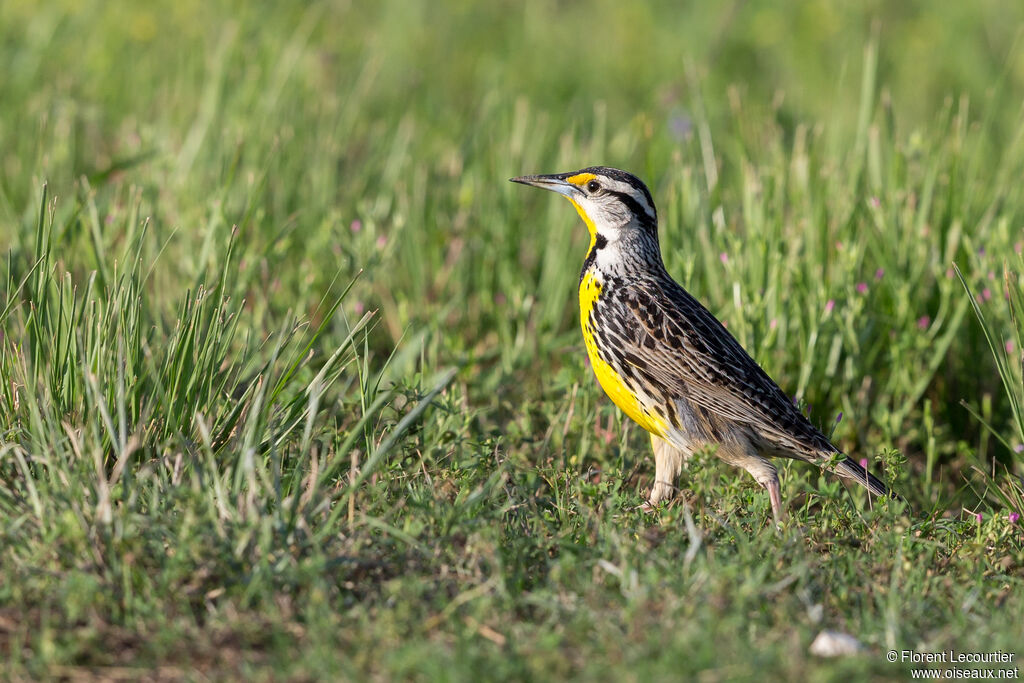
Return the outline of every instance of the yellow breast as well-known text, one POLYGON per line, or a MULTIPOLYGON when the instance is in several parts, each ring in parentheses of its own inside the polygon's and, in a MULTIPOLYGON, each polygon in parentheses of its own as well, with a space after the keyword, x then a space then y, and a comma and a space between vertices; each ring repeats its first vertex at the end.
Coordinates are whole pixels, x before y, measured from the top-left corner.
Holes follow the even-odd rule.
POLYGON ((666 422, 646 407, 631 390, 614 368, 603 360, 598 352, 597 342, 589 324, 590 313, 602 293, 602 283, 588 271, 582 278, 579 289, 581 323, 585 344, 591 364, 599 383, 611 400, 633 420, 650 433, 663 437, 666 429, 666 422))

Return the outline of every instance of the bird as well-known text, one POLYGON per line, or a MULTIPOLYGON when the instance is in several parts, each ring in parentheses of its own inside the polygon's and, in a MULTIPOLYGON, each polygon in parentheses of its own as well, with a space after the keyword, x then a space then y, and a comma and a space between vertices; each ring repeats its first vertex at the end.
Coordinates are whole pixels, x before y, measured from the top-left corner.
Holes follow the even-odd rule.
POLYGON ((875 496, 891 496, 889 488, 852 458, 842 454, 810 420, 706 307, 671 277, 665 268, 659 241, 657 211, 650 191, 640 179, 629 172, 605 166, 593 166, 572 172, 514 177, 510 181, 555 192, 567 198, 587 226, 590 240, 578 282, 580 320, 585 348, 598 382, 615 405, 650 434, 655 460, 655 478, 646 502, 649 509, 675 496, 676 484, 684 463, 701 449, 711 449, 723 462, 746 471, 767 491, 776 526, 785 520, 778 472, 771 459, 781 457, 809 462, 865 487, 875 496))

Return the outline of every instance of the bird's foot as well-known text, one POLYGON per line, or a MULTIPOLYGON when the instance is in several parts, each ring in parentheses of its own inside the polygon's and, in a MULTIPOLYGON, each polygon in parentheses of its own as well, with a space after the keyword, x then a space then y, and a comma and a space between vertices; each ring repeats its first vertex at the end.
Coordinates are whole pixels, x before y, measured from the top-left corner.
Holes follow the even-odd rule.
POLYGON ((653 485, 648 499, 640 506, 643 511, 647 513, 653 512, 661 502, 672 500, 676 496, 678 489, 674 486, 666 481, 656 480, 653 485))
POLYGON ((776 529, 780 529, 782 525, 786 520, 786 512, 782 505, 780 484, 778 478, 774 477, 763 484, 768 492, 776 529))

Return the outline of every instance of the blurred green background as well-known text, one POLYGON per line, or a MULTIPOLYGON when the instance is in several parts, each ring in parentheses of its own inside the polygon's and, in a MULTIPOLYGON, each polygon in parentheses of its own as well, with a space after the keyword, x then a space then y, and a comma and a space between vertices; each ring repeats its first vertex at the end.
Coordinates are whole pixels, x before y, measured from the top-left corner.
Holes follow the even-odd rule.
MULTIPOLYGON (((668 265, 721 315, 737 300, 716 265, 719 253, 744 248, 745 235, 764 233, 752 208, 778 228, 777 241, 811 241, 806 229, 819 232, 803 282, 819 285, 812 302, 817 307, 886 267, 927 259, 932 267, 901 293, 905 323, 938 318, 942 305, 931 277, 942 275, 965 245, 946 239, 951 225, 970 242, 991 239, 979 226, 999 203, 1000 241, 1012 248, 1020 211, 992 180, 1015 171, 1024 59, 1018 41, 1022 8, 1015 3, 983 2, 937 10, 929 3, 623 3, 208 3, 4 3, 0 186, 5 241, 24 253, 31 245, 36 196, 44 179, 59 198, 83 192, 82 178, 108 209, 97 253, 87 230, 65 236, 68 266, 86 271, 114 253, 125 232, 119 220, 139 199, 138 215, 151 217, 150 258, 165 254, 154 276, 154 296, 171 295, 218 263, 230 226, 238 225, 249 256, 243 285, 259 284, 258 315, 318 301, 333 281, 367 270, 355 292, 362 308, 382 310, 377 346, 384 353, 412 326, 456 325, 438 362, 481 348, 532 363, 537 358, 508 350, 519 328, 531 330, 527 343, 576 330, 572 289, 584 236, 564 209, 506 186, 508 176, 604 163, 630 169, 647 179, 660 203, 668 265), (936 225, 927 249, 891 215, 909 194, 919 196, 929 183, 937 202, 909 218, 915 228, 936 225), (827 242, 842 242, 846 231, 874 255, 838 259, 827 242), (826 186, 835 196, 809 190, 806 201, 796 195, 800 182, 826 186), (881 195, 883 215, 867 217, 864 204, 881 195), (875 236, 864 235, 865 225, 882 221, 875 236)), ((804 376, 788 387, 814 404, 841 402, 834 393, 821 397, 804 376)), ((969 374, 952 402, 997 389, 969 374)), ((759 311, 746 302, 743 317, 791 320, 792 309, 759 311)), ((794 348, 785 339, 757 356, 776 351, 783 376, 794 348)), ((959 407, 946 418, 971 433, 959 407)), ((978 266, 983 273, 1001 271, 998 257, 978 266)), ((765 290, 770 275, 741 284, 765 290)), ((781 273, 777 292, 799 284, 781 273)))

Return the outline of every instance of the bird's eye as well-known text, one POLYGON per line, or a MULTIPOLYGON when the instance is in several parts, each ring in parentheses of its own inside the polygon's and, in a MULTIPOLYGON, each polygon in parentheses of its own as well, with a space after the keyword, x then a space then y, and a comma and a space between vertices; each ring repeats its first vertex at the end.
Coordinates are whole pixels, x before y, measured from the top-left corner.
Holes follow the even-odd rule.
POLYGON ((588 192, 593 193, 591 194, 595 193, 600 189, 600 185, 596 180, 592 180, 587 183, 586 189, 587 187, 588 192))

